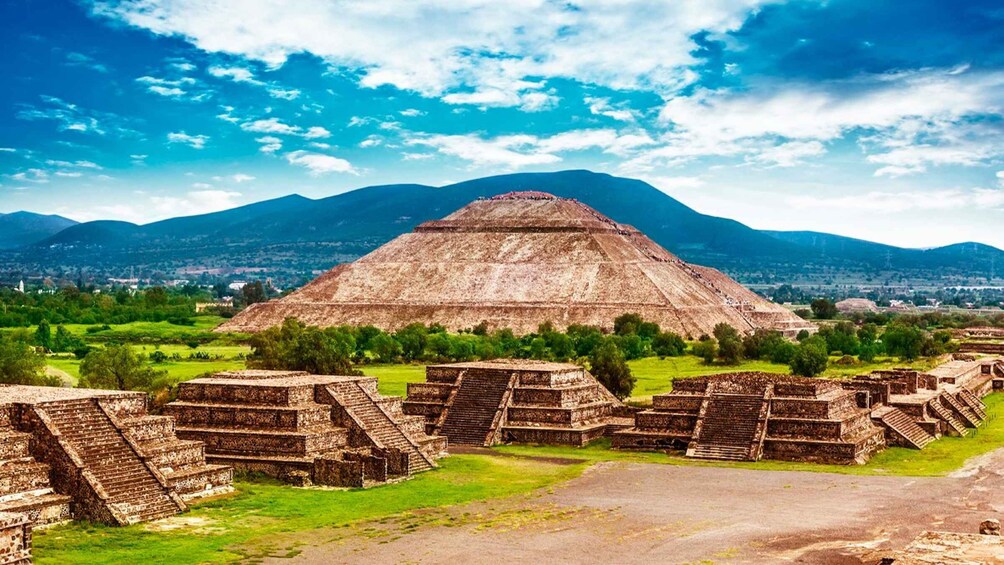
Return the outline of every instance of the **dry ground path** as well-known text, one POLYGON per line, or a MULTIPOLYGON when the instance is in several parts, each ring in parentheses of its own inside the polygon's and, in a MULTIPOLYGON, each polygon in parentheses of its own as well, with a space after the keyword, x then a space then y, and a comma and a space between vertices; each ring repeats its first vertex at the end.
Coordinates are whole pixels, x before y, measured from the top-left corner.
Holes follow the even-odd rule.
POLYGON ((274 559, 274 563, 507 563, 524 562, 573 563, 773 563, 784 562, 820 564, 873 563, 889 547, 900 548, 924 529, 974 532, 980 520, 1004 512, 1004 448, 970 462, 964 470, 943 478, 862 476, 629 463, 604 463, 593 466, 577 479, 536 495, 428 511, 345 529, 337 534, 306 541, 293 558, 274 559))

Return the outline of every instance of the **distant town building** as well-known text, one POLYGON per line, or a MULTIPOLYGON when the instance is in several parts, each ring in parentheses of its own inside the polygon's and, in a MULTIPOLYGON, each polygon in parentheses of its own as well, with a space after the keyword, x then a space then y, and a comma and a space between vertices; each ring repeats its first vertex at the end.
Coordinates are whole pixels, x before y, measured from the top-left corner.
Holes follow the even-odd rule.
POLYGON ((18 284, 14 289, 23 294, 25 289, 23 280, 20 280, 18 284))

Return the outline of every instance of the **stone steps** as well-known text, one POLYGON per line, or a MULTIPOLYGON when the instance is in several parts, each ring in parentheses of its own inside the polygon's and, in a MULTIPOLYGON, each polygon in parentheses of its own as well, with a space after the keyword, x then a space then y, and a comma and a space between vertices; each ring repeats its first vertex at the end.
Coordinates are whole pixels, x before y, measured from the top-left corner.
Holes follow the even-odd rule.
POLYGON ((935 440, 936 438, 928 433, 922 428, 909 416, 897 408, 886 406, 875 410, 873 414, 881 423, 898 436, 904 440, 911 446, 917 449, 922 449, 935 440))
POLYGON ((57 433, 81 459, 88 476, 97 483, 93 487, 104 491, 109 497, 105 503, 125 516, 117 521, 129 524, 176 514, 183 509, 169 494, 169 488, 161 483, 94 400, 82 400, 61 402, 55 405, 41 404, 34 408, 46 415, 57 433))
POLYGON ((973 393, 969 389, 961 388, 958 393, 957 398, 974 412, 974 414, 982 420, 986 420, 987 416, 983 402, 973 393))
POLYGON ((453 402, 447 409, 446 419, 443 425, 441 434, 447 436, 450 444, 461 445, 488 446, 488 438, 494 432, 492 425, 513 377, 503 378, 494 372, 469 371, 462 378, 453 402))
POLYGON ((982 419, 977 416, 969 407, 959 401, 956 397, 949 393, 943 393, 939 396, 939 400, 955 413, 965 424, 968 427, 977 428, 982 423, 982 419))
MULTIPOLYGON (((349 411, 361 422, 365 433, 383 447, 397 449, 408 454, 410 471, 414 472, 432 469, 436 466, 404 432, 379 403, 383 400, 374 398, 355 381, 343 384, 327 385, 327 391, 343 408, 349 411)), ((391 405, 399 407, 399 402, 391 405)))
POLYGON ((688 450, 687 456, 710 459, 747 460, 751 459, 751 448, 756 438, 759 418, 765 401, 762 396, 727 394, 711 394, 704 414, 699 423, 701 427, 694 448, 688 450))
POLYGON ((936 398, 930 401, 928 405, 939 419, 943 421, 948 426, 961 437, 968 435, 968 430, 962 421, 960 420, 936 398))

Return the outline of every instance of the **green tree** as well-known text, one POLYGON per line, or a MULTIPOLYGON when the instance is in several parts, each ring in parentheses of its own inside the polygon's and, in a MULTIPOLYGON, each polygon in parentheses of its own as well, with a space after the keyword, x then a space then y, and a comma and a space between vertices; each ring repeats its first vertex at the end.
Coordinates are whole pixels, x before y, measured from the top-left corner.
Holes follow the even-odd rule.
POLYGON ((614 334, 624 336, 637 334, 640 327, 643 322, 642 317, 636 313, 625 313, 615 318, 614 323, 614 334))
POLYGON ((790 362, 790 366, 793 374, 806 377, 813 377, 818 375, 825 371, 827 367, 829 359, 826 341, 822 337, 814 336, 806 340, 798 346, 790 362))
POLYGON ((743 354, 743 345, 741 337, 737 330, 728 324, 723 322, 716 325, 713 331, 714 336, 718 343, 718 348, 717 355, 725 364, 734 365, 739 363, 743 354))
POLYGON ((590 371, 598 381, 619 399, 627 398, 635 386, 636 380, 626 362, 624 355, 612 338, 606 338, 594 350, 589 358, 590 371))
POLYGON ((253 281, 255 282, 245 284, 241 290, 241 295, 245 304, 248 305, 267 301, 267 296, 264 287, 260 281, 253 281))
POLYGON ((815 318, 820 319, 833 319, 837 314, 837 309, 835 304, 831 300, 824 298, 819 298, 811 302, 810 307, 815 318))
POLYGON ((43 318, 39 323, 34 336, 34 341, 36 345, 48 351, 53 350, 53 343, 51 330, 49 322, 43 318))
POLYGON ((106 348, 93 350, 81 361, 78 386, 84 388, 110 389, 128 391, 139 390, 152 391, 156 378, 166 375, 166 371, 158 371, 147 365, 145 355, 136 353, 127 345, 110 345, 106 348))
POLYGON ((369 344, 370 350, 376 357, 379 362, 386 363, 391 363, 396 361, 402 354, 402 349, 400 344, 390 335, 382 332, 371 339, 369 344))
POLYGON ((26 343, 14 340, 0 334, 0 383, 7 384, 37 385, 50 384, 44 375, 44 371, 46 364, 44 355, 38 354, 34 347, 26 343))
POLYGON ((402 347, 402 354, 405 360, 410 361, 420 358, 423 354, 428 340, 428 330, 422 323, 413 323, 397 331, 394 335, 394 337, 402 347))
POLYGON ((905 360, 914 360, 922 354, 925 338, 923 330, 911 325, 907 325, 899 323, 895 323, 888 326, 881 338, 886 351, 890 355, 897 356, 905 360))
POLYGON ((654 353, 661 357, 670 357, 682 355, 686 349, 686 343, 680 335, 672 332, 659 332, 652 340, 651 346, 654 353))
POLYGON ((351 332, 344 328, 328 328, 323 330, 319 328, 305 325, 289 317, 281 326, 270 328, 253 336, 250 341, 252 352, 248 357, 247 363, 250 368, 278 370, 303 370, 314 374, 333 375, 355 375, 362 374, 352 367, 352 357, 356 350, 355 339, 351 332))
POLYGON ((705 364, 712 364, 717 356, 718 354, 718 342, 713 338, 705 336, 705 339, 700 340, 692 346, 692 353, 703 360, 705 364))

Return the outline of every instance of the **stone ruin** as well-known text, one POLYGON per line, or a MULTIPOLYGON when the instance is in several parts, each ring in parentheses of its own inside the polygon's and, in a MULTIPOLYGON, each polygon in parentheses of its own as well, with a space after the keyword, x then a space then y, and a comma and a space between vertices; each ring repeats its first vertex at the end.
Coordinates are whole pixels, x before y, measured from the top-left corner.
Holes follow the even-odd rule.
POLYGON ((627 409, 588 372, 576 365, 524 360, 497 360, 488 362, 474 362, 429 366, 426 370, 426 383, 409 383, 407 400, 403 403, 405 413, 423 417, 427 433, 447 436, 451 445, 489 446, 501 443, 526 443, 582 446, 617 429, 630 425, 627 409))
POLYGON ((124 525, 171 516, 187 509, 185 501, 195 497, 225 493, 231 490, 232 471, 229 467, 206 464, 201 442, 178 439, 174 432, 174 422, 170 417, 148 415, 146 409, 147 396, 143 393, 11 385, 0 388, 0 512, 24 513, 31 524, 38 526, 79 518, 116 525, 124 525))
POLYGON ((426 435, 424 418, 404 415, 399 397, 382 397, 377 390, 377 379, 373 377, 325 376, 293 371, 247 371, 221 373, 180 383, 178 401, 167 404, 165 411, 176 419, 178 437, 205 443, 207 460, 249 472, 258 472, 293 483, 360 487, 408 476, 437 466, 436 459, 445 455, 446 438, 426 435))
POLYGON ((32 540, 31 536, 32 528, 31 520, 27 514, 21 513, 0 512, 0 565, 29 565, 32 561, 31 554, 32 540))
POLYGON ((993 355, 1004 355, 1004 328, 994 327, 973 327, 953 330, 953 338, 959 340, 959 353, 969 353, 993 355))
POLYGON ((905 369, 877 371, 867 375, 860 375, 842 383, 846 389, 857 391, 860 403, 871 410, 872 418, 886 429, 886 441, 890 445, 921 449, 943 435, 966 436, 970 429, 979 427, 987 417, 981 397, 990 392, 1000 365, 999 360, 983 360, 962 358, 949 361, 927 372, 905 369))
POLYGON ((859 406, 854 391, 844 390, 838 382, 774 374, 745 372, 677 380, 671 393, 653 396, 653 408, 635 414, 635 427, 613 433, 613 447, 624 449, 686 449, 686 456, 695 458, 746 461, 769 459, 845 464, 864 463, 878 450, 885 446, 883 429, 872 423, 869 411, 859 406))
POLYGON ((216 329, 221 332, 256 332, 278 325, 290 317, 314 326, 373 325, 390 332, 412 323, 441 324, 454 331, 485 323, 492 329, 507 327, 522 335, 536 330, 541 323, 551 321, 561 329, 571 324, 586 324, 612 330, 613 319, 626 312, 636 312, 665 329, 694 337, 711 333, 717 323, 726 323, 745 333, 761 328, 778 330, 793 338, 802 328, 813 332, 815 327, 783 307, 766 300, 715 269, 686 263, 629 225, 620 224, 577 201, 539 192, 517 192, 475 201, 440 220, 426 222, 354 262, 337 266, 285 298, 252 305, 216 329))

